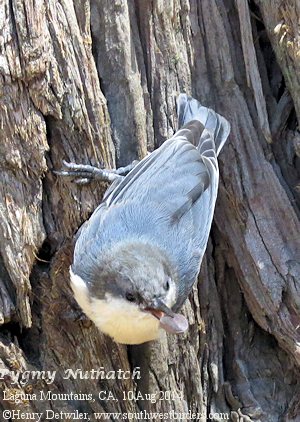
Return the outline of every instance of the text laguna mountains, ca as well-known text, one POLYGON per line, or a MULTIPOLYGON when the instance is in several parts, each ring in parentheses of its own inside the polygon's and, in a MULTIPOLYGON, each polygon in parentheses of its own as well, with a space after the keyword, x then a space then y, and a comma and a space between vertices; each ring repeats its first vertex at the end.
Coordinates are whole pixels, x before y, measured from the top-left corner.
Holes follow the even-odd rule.
MULTIPOLYGON (((141 378, 140 367, 134 367, 132 371, 119 369, 117 370, 105 371, 104 367, 98 367, 100 368, 90 370, 76 369, 66 369, 63 373, 61 378, 66 379, 107 380, 122 380, 131 379, 136 380, 141 378)), ((14 371, 0 368, 0 380, 9 380, 11 384, 19 384, 23 387, 31 381, 43 380, 47 384, 53 384, 57 375, 57 371, 42 370, 40 371, 36 370, 32 371, 28 370, 24 371, 14 371)), ((59 374, 61 377, 61 372, 59 374)))
MULTIPOLYGON (((37 393, 25 393, 21 391, 11 390, 3 390, 3 401, 7 401, 11 403, 19 404, 24 403, 31 401, 92 401, 96 401, 92 393, 75 393, 71 392, 67 393, 55 393, 51 391, 46 392, 41 390, 37 393)), ((110 392, 100 392, 105 394, 105 400, 115 400, 113 394, 110 392)), ((99 400, 100 398, 100 394, 99 392, 99 400)))

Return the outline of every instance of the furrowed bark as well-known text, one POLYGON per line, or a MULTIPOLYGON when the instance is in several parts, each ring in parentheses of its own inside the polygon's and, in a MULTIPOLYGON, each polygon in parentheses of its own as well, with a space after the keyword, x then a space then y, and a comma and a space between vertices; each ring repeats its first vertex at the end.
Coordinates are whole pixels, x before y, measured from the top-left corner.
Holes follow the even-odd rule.
POLYGON ((218 420, 218 415, 228 416, 232 421, 295 421, 299 420, 300 306, 299 178, 300 156, 298 124, 300 116, 299 93, 299 6, 286 1, 202 0, 70 1, 45 1, 3 0, 0 4, 0 85, 1 155, 0 211, 0 363, 2 369, 57 371, 55 382, 49 385, 37 380, 15 385, 10 377, 1 380, 0 409, 18 409, 28 412, 58 411, 105 412, 156 411, 199 412, 201 421, 218 420), (176 130, 175 99, 179 92, 187 92, 226 117, 231 123, 231 135, 220 156, 220 187, 213 228, 198 282, 183 309, 190 323, 189 331, 179 337, 164 334, 158 342, 147 345, 126 347, 117 344, 99 332, 92 323, 81 317, 70 291, 68 269, 72 259, 73 236, 101 200, 106 185, 94 183, 81 187, 52 173, 61 168, 62 160, 108 167, 126 164, 158 146, 176 130), (119 401, 25 401, 19 404, 3 400, 3 391, 14 392, 37 391, 94 393, 96 398, 99 390, 110 390, 119 401), (119 380, 63 379, 64 370, 103 368, 107 371, 132 369, 141 366, 141 380, 119 380), (169 390, 184 395, 173 400, 123 400, 123 394, 131 390, 152 393, 169 390))

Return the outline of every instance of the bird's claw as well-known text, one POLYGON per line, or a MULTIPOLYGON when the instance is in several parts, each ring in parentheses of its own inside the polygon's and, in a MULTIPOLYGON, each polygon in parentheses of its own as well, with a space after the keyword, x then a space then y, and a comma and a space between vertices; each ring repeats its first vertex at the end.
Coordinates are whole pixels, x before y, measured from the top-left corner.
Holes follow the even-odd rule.
POLYGON ((63 160, 63 165, 68 169, 64 170, 54 171, 53 173, 59 176, 68 177, 72 177, 76 178, 74 181, 76 184, 83 185, 88 183, 96 179, 101 181, 105 181, 112 182, 118 177, 114 170, 109 170, 103 169, 89 165, 79 164, 74 163, 63 160))
POLYGON ((63 164, 66 170, 53 171, 53 173, 59 176, 68 177, 72 177, 77 178, 73 181, 77 184, 84 185, 89 183, 93 180, 97 180, 101 181, 112 182, 124 176, 130 172, 135 166, 138 162, 138 160, 133 161, 132 163, 124 167, 121 167, 117 169, 113 169, 107 170, 108 169, 103 169, 89 165, 79 164, 74 163, 63 160, 63 164))

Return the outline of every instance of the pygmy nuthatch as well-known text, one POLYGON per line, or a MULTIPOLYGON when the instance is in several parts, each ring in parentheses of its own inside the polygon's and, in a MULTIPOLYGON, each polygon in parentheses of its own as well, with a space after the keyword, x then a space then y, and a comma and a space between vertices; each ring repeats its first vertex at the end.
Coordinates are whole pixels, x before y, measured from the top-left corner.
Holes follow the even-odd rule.
POLYGON ((121 170, 101 170, 90 166, 67 164, 69 170, 59 174, 92 177, 114 181, 106 193, 102 202, 80 230, 76 241, 73 262, 70 269, 72 287, 76 300, 84 312, 101 331, 120 343, 137 344, 156 339, 161 327, 170 332, 177 333, 185 331, 188 325, 184 316, 177 313, 187 298, 197 278, 208 240, 216 201, 219 178, 217 157, 230 132, 230 125, 224 118, 185 94, 181 94, 178 99, 178 110, 179 130, 159 148, 134 165, 127 175, 123 176, 121 170))

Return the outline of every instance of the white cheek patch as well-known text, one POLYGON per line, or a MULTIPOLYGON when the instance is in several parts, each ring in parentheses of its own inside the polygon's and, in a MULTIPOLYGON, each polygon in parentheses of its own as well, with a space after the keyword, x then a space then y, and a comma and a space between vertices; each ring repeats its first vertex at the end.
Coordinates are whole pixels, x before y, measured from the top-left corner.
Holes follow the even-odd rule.
POLYGON ((90 306, 89 293, 86 284, 82 278, 77 275, 73 273, 71 267, 70 268, 70 273, 71 287, 72 289, 76 300, 84 312, 90 317, 90 312, 89 314, 90 306))
POLYGON ((174 304, 176 300, 176 290, 175 283, 172 281, 170 288, 166 296, 166 304, 168 307, 172 307, 174 304))

